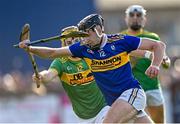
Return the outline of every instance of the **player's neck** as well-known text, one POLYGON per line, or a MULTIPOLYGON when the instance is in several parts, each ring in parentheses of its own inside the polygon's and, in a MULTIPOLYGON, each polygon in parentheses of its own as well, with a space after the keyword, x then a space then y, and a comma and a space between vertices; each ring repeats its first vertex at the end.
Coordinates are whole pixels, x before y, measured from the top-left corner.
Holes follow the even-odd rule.
POLYGON ((141 29, 136 31, 129 28, 128 27, 127 33, 130 35, 134 35, 135 36, 142 33, 143 31, 142 27, 141 29))

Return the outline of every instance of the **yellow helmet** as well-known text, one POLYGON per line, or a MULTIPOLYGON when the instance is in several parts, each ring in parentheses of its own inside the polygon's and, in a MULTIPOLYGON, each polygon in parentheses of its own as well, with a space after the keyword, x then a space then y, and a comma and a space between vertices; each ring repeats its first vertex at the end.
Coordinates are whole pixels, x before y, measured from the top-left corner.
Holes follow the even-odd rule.
MULTIPOLYGON (((61 35, 66 35, 72 32, 77 31, 78 31, 78 27, 74 26, 69 26, 67 27, 62 29, 61 31, 61 35)), ((63 38, 61 39, 62 43, 61 45, 64 46, 66 46, 65 43, 66 38, 63 38)))

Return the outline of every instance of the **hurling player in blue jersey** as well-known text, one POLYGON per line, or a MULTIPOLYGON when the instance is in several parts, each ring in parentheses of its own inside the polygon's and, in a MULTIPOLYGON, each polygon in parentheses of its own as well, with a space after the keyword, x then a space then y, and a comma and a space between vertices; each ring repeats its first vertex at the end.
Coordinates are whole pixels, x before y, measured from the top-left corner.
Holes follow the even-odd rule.
POLYGON ((139 49, 146 50, 150 50, 154 55, 151 64, 145 73, 152 78, 157 76, 159 72, 159 67, 163 58, 164 53, 165 49, 165 44, 160 41, 154 42, 154 40, 146 38, 139 38, 137 37, 118 34, 112 35, 108 35, 104 33, 104 20, 100 15, 96 14, 92 14, 82 19, 78 24, 79 30, 89 33, 89 37, 84 38, 79 42, 70 46, 59 48, 38 47, 32 46, 27 46, 26 43, 27 41, 21 42, 19 45, 20 48, 23 48, 27 51, 37 55, 44 58, 55 58, 65 56, 75 56, 83 58, 89 65, 94 75, 96 81, 101 90, 104 95, 107 102, 111 107, 108 113, 103 122, 108 123, 127 122, 133 118, 136 118, 135 122, 142 123, 152 123, 151 119, 145 114, 144 110, 146 103, 146 96, 139 83, 133 76, 132 73, 129 60, 129 53, 134 50, 139 49))

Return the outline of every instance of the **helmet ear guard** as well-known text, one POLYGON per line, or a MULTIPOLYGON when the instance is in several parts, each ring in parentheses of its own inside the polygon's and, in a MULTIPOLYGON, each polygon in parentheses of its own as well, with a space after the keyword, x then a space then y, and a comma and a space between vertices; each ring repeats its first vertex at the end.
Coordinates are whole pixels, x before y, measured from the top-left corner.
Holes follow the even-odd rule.
POLYGON ((98 25, 102 26, 101 27, 101 29, 104 25, 104 20, 101 15, 96 14, 92 14, 87 16, 78 23, 78 29, 81 31, 86 31, 88 29, 93 29, 94 31, 94 27, 98 25))

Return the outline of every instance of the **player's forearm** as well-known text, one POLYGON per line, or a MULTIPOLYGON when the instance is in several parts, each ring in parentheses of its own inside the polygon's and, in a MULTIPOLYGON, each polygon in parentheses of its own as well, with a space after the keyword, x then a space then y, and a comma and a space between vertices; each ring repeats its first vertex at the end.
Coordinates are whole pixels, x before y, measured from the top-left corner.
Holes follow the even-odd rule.
POLYGON ((53 79, 48 76, 49 75, 47 70, 43 70, 45 71, 41 71, 40 74, 42 77, 42 83, 46 83, 51 81, 53 79))
POLYGON ((42 83, 48 83, 52 81, 58 74, 58 72, 54 70, 50 69, 52 70, 44 70, 39 73, 41 77, 42 81, 42 83))
POLYGON ((154 54, 154 57, 153 57, 151 65, 154 65, 159 67, 161 64, 163 57, 165 53, 165 51, 166 45, 162 42, 157 42, 159 43, 155 46, 154 46, 152 50, 154 54))
POLYGON ((33 54, 43 58, 50 58, 50 56, 52 56, 54 52, 54 50, 55 48, 42 47, 30 46, 25 49, 25 50, 32 53, 33 54))
POLYGON ((52 59, 60 57, 67 55, 67 53, 62 49, 64 48, 54 48, 44 47, 40 47, 30 46, 28 49, 28 51, 38 56, 43 58, 47 58, 52 59))
POLYGON ((146 50, 135 50, 131 52, 130 55, 130 56, 139 57, 144 57, 144 56, 146 52, 146 50))
POLYGON ((130 56, 142 58, 143 57, 144 58, 148 58, 146 59, 152 60, 153 56, 152 52, 150 51, 144 50, 140 50, 139 49, 132 51, 130 54, 130 56))
POLYGON ((145 51, 143 50, 135 50, 131 52, 130 55, 130 56, 139 57, 143 57, 145 53, 145 51))

